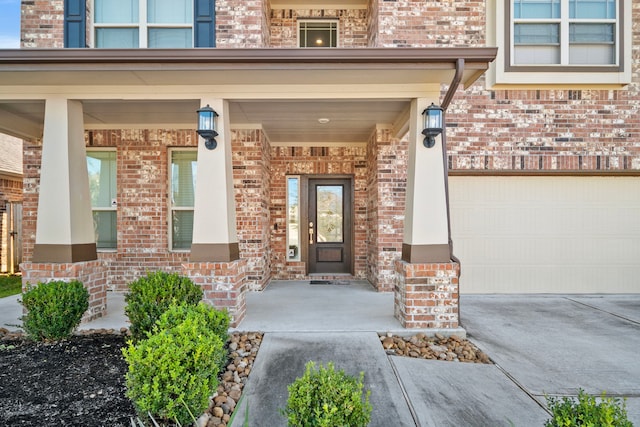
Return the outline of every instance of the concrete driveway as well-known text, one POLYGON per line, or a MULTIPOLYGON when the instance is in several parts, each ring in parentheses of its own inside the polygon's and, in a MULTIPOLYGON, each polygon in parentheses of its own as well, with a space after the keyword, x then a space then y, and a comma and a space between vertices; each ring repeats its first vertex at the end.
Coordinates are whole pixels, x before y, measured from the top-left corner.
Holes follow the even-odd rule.
POLYGON ((367 327, 363 307, 377 305, 379 311, 369 324, 396 329, 391 321, 378 324, 380 316, 388 318, 394 295, 370 292, 364 287, 348 290, 337 288, 310 289, 306 299, 299 295, 305 285, 273 282, 265 292, 249 295, 246 321, 239 327, 260 325, 267 332, 233 426, 243 426, 247 412, 249 426, 286 426, 286 420, 278 413, 286 404, 286 386, 302 375, 306 361, 332 362, 350 374, 365 372, 365 387, 370 389, 374 409, 370 426, 540 426, 549 418, 545 396, 575 396, 579 387, 598 396, 603 391, 613 397, 626 397, 629 417, 636 426, 640 424, 640 295, 575 296, 557 295, 466 295, 461 298, 461 318, 468 337, 495 361, 496 365, 483 365, 421 360, 386 355, 371 330, 382 332, 387 330, 367 327), (356 292, 345 305, 354 309, 337 309, 335 304, 323 304, 328 300, 340 300, 348 292, 356 292), (317 292, 328 292, 326 300, 317 292))

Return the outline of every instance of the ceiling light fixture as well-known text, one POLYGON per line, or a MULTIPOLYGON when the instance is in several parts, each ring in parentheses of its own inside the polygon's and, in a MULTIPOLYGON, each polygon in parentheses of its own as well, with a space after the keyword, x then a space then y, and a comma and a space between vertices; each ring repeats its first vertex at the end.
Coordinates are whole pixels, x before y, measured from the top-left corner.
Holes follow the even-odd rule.
POLYGON ((330 119, 326 118, 319 118, 318 121, 320 124, 326 124, 330 122, 330 119))

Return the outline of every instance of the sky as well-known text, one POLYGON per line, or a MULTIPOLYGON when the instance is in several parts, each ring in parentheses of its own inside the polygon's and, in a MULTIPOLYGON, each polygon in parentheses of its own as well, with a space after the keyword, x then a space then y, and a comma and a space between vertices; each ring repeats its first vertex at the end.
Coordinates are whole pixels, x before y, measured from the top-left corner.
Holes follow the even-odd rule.
POLYGON ((20 0, 0 0, 0 48, 20 48, 20 0))

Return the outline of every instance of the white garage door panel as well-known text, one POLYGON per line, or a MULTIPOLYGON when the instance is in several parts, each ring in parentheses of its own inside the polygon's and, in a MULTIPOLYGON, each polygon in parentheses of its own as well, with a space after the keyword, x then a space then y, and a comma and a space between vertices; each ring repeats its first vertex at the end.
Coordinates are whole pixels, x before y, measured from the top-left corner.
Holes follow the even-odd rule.
POLYGON ((636 293, 640 292, 640 177, 467 177, 455 176, 449 178, 452 234, 455 255, 461 260, 462 272, 460 283, 460 293, 636 293))

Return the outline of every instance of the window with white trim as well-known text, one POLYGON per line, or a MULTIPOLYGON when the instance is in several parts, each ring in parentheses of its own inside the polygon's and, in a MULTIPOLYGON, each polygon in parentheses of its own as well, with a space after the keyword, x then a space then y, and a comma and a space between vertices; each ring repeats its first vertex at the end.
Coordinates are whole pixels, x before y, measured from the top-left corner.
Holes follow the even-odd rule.
POLYGON ((561 66, 588 65, 617 65, 619 61, 618 9, 616 0, 511 0, 511 27, 512 31, 511 46, 511 65, 557 65, 561 66))
POLYGON ((196 177, 197 175, 197 150, 182 151, 173 150, 169 153, 171 157, 170 178, 170 246, 172 250, 190 250, 192 242, 196 177))
POLYGON ((487 88, 513 87, 517 85, 609 85, 618 88, 632 82, 632 0, 486 0, 487 20, 486 25, 487 45, 498 47, 498 53, 486 75, 487 88))
POLYGON ((194 46, 193 35, 193 0, 94 0, 93 18, 94 26, 94 46, 100 48, 190 48, 194 46))
POLYGON ((89 180, 89 185, 96 243, 97 249, 110 250, 116 249, 117 243, 117 224, 116 151, 106 151, 88 150, 86 155, 89 180))
POLYGON ((338 20, 298 20, 299 34, 299 47, 306 48, 334 48, 338 46, 338 20))

